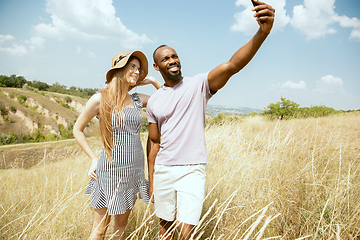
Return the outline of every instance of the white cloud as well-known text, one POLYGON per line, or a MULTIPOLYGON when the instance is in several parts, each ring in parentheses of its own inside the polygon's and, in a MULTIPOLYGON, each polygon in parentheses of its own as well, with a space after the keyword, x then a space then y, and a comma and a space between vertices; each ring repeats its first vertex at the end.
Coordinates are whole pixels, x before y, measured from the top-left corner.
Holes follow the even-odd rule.
POLYGON ((23 56, 27 54, 28 52, 28 50, 22 45, 13 44, 12 47, 10 47, 0 48, 0 52, 4 52, 10 54, 10 55, 19 56, 23 56))
POLYGON ((336 23, 339 23, 341 27, 345 27, 352 28, 352 32, 349 38, 360 40, 360 20, 356 18, 350 18, 346 16, 339 16, 335 11, 335 0, 304 0, 304 4, 302 5, 295 6, 293 10, 293 17, 290 23, 293 27, 301 33, 305 35, 307 40, 317 39, 325 36, 329 34, 333 34, 337 32, 332 26, 336 23))
POLYGON ((151 40, 144 35, 140 36, 125 27, 119 18, 115 16, 116 12, 111 0, 76 0, 78 1, 68 0, 59 1, 57 0, 47 0, 46 6, 46 10, 51 16, 52 22, 47 24, 43 23, 39 24, 34 27, 35 32, 40 36, 45 37, 55 38, 62 40, 73 37, 91 40, 104 39, 116 39, 120 41, 125 48, 141 48, 141 45, 152 42, 151 40))
POLYGON ((34 38, 33 36, 30 40, 26 41, 29 45, 29 49, 32 53, 33 52, 37 49, 41 49, 45 48, 43 46, 46 40, 43 38, 36 36, 34 38))
POLYGON ((2 43, 6 41, 14 40, 16 38, 11 35, 0 35, 0 43, 2 43))
POLYGON ((350 18, 346 16, 335 16, 334 19, 339 23, 341 27, 352 28, 352 30, 349 38, 352 39, 354 39, 360 41, 360 20, 356 18, 350 18))
POLYGON ((282 88, 286 89, 297 90, 305 90, 306 88, 306 83, 303 81, 298 82, 300 83, 295 83, 291 81, 289 81, 287 82, 283 84, 282 83, 282 88))
POLYGON ((329 94, 340 93, 347 94, 343 87, 343 81, 341 78, 335 77, 331 75, 327 75, 323 77, 320 77, 322 78, 318 81, 317 82, 316 89, 313 90, 313 91, 324 94, 329 94))
POLYGON ((306 90, 306 83, 303 81, 299 81, 299 83, 295 83, 291 81, 286 81, 288 82, 282 83, 272 84, 269 88, 268 90, 274 91, 278 91, 297 90, 306 90))
MULTIPOLYGON (((255 21, 254 16, 255 13, 251 10, 253 6, 250 0, 237 0, 235 4, 237 6, 243 6, 245 9, 241 12, 237 12, 234 16, 236 22, 231 26, 231 30, 235 32, 241 32, 247 35, 253 35, 258 28, 258 23, 255 21)), ((276 10, 275 17, 274 25, 272 31, 272 32, 276 31, 281 30, 290 22, 290 17, 286 14, 285 5, 287 0, 267 0, 266 2, 272 6, 276 10)))
MULTIPOLYGON (((29 40, 28 40, 24 42, 28 44, 26 48, 24 45, 19 45, 15 43, 13 43, 11 47, 2 47, 0 48, 0 52, 4 52, 11 55, 16 56, 23 56, 29 53, 30 52, 34 52, 36 49, 41 48, 42 50, 45 39, 38 37, 33 37, 29 40)), ((5 35, 0 35, 0 43, 2 43, 6 41, 15 40, 15 37, 14 37, 10 35, 3 36, 5 35)))

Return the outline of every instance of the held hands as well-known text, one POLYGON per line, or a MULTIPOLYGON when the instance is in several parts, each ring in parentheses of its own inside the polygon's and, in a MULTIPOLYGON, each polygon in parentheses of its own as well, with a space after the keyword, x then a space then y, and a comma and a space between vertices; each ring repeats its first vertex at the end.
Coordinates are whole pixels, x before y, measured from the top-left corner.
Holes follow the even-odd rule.
POLYGON ((257 4, 252 10, 256 12, 254 16, 256 19, 260 27, 260 28, 264 33, 269 34, 272 28, 274 21, 275 13, 275 9, 271 8, 273 7, 269 5, 264 3, 257 0, 253 0, 254 3, 257 4))

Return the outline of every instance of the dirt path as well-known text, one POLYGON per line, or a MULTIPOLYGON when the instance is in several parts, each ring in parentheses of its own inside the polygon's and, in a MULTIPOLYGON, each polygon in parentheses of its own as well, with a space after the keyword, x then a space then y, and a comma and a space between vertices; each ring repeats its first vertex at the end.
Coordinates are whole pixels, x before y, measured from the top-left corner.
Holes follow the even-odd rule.
MULTIPOLYGON (((71 140, 66 140, 50 142, 19 144, 0 146, 0 169, 7 169, 18 168, 27 169, 37 165, 51 163, 65 158, 70 155, 78 154, 83 151, 74 139, 69 139, 71 140)), ((99 146, 101 145, 99 138, 88 138, 89 144, 99 146)))

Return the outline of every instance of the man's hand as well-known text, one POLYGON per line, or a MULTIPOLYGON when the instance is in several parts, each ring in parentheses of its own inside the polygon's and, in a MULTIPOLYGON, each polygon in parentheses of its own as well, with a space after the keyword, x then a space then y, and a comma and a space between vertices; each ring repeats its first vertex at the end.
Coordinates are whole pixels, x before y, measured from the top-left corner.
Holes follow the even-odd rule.
POLYGON ((253 0, 253 4, 254 3, 257 5, 251 10, 256 11, 256 12, 254 16, 256 19, 260 27, 260 28, 264 33, 269 34, 272 28, 274 21, 275 13, 275 9, 271 6, 262 2, 255 0, 253 0))

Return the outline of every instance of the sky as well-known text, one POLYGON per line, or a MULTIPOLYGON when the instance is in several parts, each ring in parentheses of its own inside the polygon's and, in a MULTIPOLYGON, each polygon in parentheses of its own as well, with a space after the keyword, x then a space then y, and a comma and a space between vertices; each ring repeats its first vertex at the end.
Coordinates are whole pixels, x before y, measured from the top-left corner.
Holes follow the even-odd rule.
MULTIPOLYGON (((217 1, 195 0, 170 1, 160 0, 155 1, 95 0, 0 0, 0 74, 23 76, 30 81, 36 80, 52 84, 57 82, 68 87, 97 88, 104 85, 106 72, 111 68, 111 58, 118 52, 139 50, 145 53, 149 61, 149 75, 158 79, 160 83, 164 83, 159 73, 152 68, 152 52, 160 45, 165 44, 174 48, 180 57, 183 76, 192 76, 210 71, 220 64, 229 60, 235 51, 248 42, 258 29, 250 0, 225 0, 217 1)), ((276 9, 275 21, 272 31, 250 63, 238 73, 231 78, 224 88, 209 100, 209 104, 233 107, 248 107, 262 110, 272 103, 278 102, 282 96, 305 107, 323 105, 339 110, 347 110, 360 109, 360 0, 270 0, 265 1, 276 9)), ((156 91, 151 85, 136 89, 140 93, 152 94, 156 91)))

